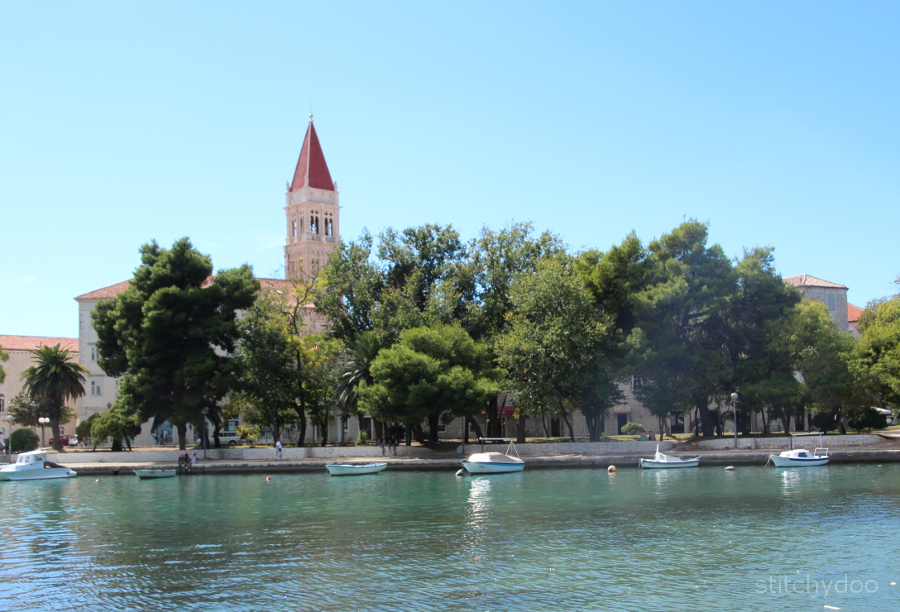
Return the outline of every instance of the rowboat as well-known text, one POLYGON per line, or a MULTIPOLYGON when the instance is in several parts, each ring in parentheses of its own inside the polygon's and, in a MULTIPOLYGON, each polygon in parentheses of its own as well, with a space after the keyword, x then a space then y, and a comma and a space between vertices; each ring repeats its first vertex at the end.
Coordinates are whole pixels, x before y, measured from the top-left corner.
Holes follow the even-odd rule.
POLYGON ((174 477, 176 474, 176 470, 156 469, 145 469, 143 470, 134 470, 135 474, 141 479, 150 479, 174 477))
POLYGON ((326 468, 329 474, 334 476, 359 475, 377 473, 382 471, 387 467, 387 463, 383 462, 359 464, 327 464, 326 468))
POLYGON ((689 468, 698 467, 700 458, 699 456, 684 458, 671 455, 667 455, 659 451, 659 445, 652 459, 642 458, 639 461, 639 467, 645 469, 660 469, 689 468))
POLYGON ((485 441, 508 441, 503 438, 481 438, 481 452, 470 455, 467 460, 460 461, 466 471, 472 474, 493 474, 519 472, 524 470, 525 462, 519 457, 513 441, 508 439, 509 445, 505 453, 495 452, 483 452, 485 441), (513 451, 516 456, 512 456, 513 451))
POLYGON ((47 460, 47 452, 42 449, 18 454, 16 463, 0 466, 0 481, 10 481, 43 480, 74 477, 78 474, 69 468, 47 460))

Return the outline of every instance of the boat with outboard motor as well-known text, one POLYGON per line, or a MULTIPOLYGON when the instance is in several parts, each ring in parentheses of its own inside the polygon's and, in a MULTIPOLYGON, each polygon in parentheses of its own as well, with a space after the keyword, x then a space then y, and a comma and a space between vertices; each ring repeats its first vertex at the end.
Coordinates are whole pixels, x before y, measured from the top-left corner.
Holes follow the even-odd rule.
POLYGON ((667 455, 659 451, 659 446, 658 444, 653 459, 643 458, 639 459, 639 467, 645 469, 658 469, 689 468, 698 467, 700 458, 699 456, 684 458, 671 455, 667 455))
POLYGON ((478 438, 481 442, 481 452, 473 454, 461 462, 466 471, 472 474, 494 474, 524 471, 525 463, 519 456, 512 439, 502 438, 478 438), (484 452, 484 442, 510 442, 505 453, 495 452, 484 452), (513 457, 511 453, 516 453, 513 457))
POLYGON ((39 449, 18 454, 17 462, 0 467, 0 481, 44 480, 75 477, 77 473, 69 468, 47 460, 47 451, 39 449))
POLYGON ((822 433, 800 433, 798 434, 791 434, 791 449, 784 451, 779 454, 771 454, 767 463, 771 461, 775 467, 799 467, 822 466, 827 464, 830 459, 829 449, 823 446, 822 433), (795 437, 819 436, 818 444, 811 453, 808 449, 793 449, 793 442, 795 437))

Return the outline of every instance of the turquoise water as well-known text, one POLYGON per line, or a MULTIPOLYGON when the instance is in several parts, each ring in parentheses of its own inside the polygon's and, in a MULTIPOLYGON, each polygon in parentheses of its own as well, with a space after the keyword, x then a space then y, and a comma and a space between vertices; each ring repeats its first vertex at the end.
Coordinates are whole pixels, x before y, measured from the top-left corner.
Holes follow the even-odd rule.
POLYGON ((900 607, 900 552, 896 535, 900 510, 900 466, 835 466, 802 469, 740 468, 731 473, 718 468, 672 471, 530 470, 517 474, 459 478, 451 472, 384 472, 379 475, 335 478, 323 474, 265 475, 197 476, 150 481, 127 476, 0 484, 0 610, 276 610, 280 611, 415 610, 531 611, 636 610, 823 610, 826 605, 848 610, 894 610, 900 607))

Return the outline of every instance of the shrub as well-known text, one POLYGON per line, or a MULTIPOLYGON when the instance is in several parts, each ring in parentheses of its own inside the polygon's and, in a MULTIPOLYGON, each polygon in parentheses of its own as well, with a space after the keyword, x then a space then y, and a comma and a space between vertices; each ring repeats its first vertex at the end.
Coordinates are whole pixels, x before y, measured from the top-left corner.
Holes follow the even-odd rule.
POLYGON ((11 453, 19 453, 31 451, 38 448, 39 440, 38 434, 29 429, 18 429, 13 431, 10 437, 11 453))
POLYGON ((885 415, 881 414, 871 406, 863 409, 860 413, 850 419, 849 423, 850 427, 857 431, 876 429, 884 429, 887 425, 887 421, 885 415))
POLYGON ((622 426, 621 430, 623 435, 632 435, 646 432, 644 426, 638 423, 628 422, 622 426))
POLYGON ((368 436, 367 431, 359 431, 356 441, 356 445, 363 446, 367 444, 368 436))

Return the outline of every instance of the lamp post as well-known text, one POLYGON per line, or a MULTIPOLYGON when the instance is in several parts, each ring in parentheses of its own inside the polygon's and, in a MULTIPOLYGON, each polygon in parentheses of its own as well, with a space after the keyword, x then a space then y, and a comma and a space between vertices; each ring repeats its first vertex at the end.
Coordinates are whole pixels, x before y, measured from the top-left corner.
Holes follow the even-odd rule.
POLYGON ((41 427, 41 447, 44 448, 44 428, 50 421, 50 419, 46 417, 39 417, 38 421, 41 427))
POLYGON ((730 395, 733 403, 734 423, 734 447, 737 448, 738 444, 737 436, 738 428, 738 423, 737 419, 736 406, 737 400, 739 396, 735 391, 730 395))

